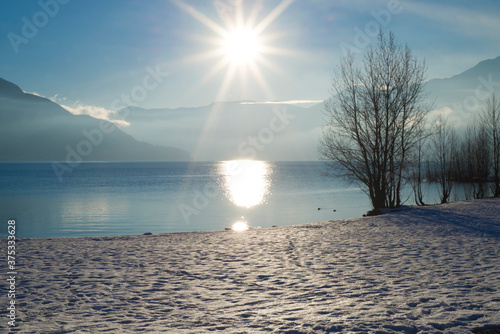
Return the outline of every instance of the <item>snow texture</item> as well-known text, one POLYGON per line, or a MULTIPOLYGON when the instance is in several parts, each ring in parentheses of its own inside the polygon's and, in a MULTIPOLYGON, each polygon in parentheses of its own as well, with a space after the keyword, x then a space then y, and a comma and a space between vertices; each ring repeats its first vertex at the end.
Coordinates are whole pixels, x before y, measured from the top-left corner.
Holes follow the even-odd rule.
MULTIPOLYGON (((500 326, 500 199, 487 199, 427 207, 408 207, 381 216, 234 232, 230 231, 88 238, 26 239, 17 242, 18 265, 16 333, 201 333, 210 332, 233 333, 471 333, 473 329, 500 326)), ((1 317, 0 332, 7 332, 7 318, 1 317)), ((7 305, 7 292, 1 290, 0 305, 7 305)), ((6 249, 6 240, 1 240, 1 249, 6 249)))

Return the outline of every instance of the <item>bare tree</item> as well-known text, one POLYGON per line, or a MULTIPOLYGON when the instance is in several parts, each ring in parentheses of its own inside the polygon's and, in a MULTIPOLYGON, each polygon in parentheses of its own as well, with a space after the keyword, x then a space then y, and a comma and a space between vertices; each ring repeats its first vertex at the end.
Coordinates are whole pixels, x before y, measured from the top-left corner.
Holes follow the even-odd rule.
POLYGON ((436 180, 438 184, 441 204, 448 203, 451 194, 454 178, 454 160, 457 155, 455 153, 457 138, 455 130, 449 125, 447 119, 440 114, 433 125, 433 135, 431 136, 430 145, 431 158, 434 164, 436 180))
MULTIPOLYGON (((424 198, 424 194, 422 186, 424 179, 424 173, 422 164, 424 163, 423 161, 426 156, 424 153, 425 142, 425 138, 423 138, 416 143, 416 149, 414 152, 414 160, 413 167, 409 176, 411 185, 413 190, 414 197, 415 203, 419 206, 425 206, 424 198)), ((426 163, 428 164, 428 160, 426 163)))
POLYGON ((348 53, 342 60, 341 66, 333 78, 332 89, 333 96, 325 104, 326 124, 319 147, 322 158, 331 161, 338 175, 358 184, 368 194, 375 209, 399 206, 402 202, 400 196, 404 178, 410 164, 410 154, 423 135, 426 117, 432 105, 424 103, 423 91, 424 87, 426 67, 425 63, 417 60, 408 46, 399 44, 392 32, 387 36, 380 32, 377 45, 368 48, 363 60, 363 66, 357 68, 353 53, 348 53), (343 167, 338 170, 338 164, 343 167))
POLYGON ((489 140, 490 161, 492 165, 491 169, 493 176, 493 196, 497 197, 500 196, 500 101, 498 101, 494 93, 487 101, 486 106, 481 116, 481 120, 482 126, 485 130, 489 140))
POLYGON ((475 119, 466 127, 465 131, 461 146, 461 157, 460 161, 461 169, 460 167, 461 176, 460 181, 472 183, 476 178, 476 169, 477 171, 474 154, 476 145, 475 141, 477 136, 477 123, 475 119))
POLYGON ((484 124, 479 124, 477 134, 476 132, 474 157, 476 166, 476 174, 475 178, 478 182, 472 182, 475 187, 474 196, 476 198, 483 198, 487 196, 488 188, 485 184, 489 177, 490 165, 490 161, 489 140, 484 124))
POLYGON ((473 121, 466 128, 463 139, 461 143, 460 149, 460 153, 459 168, 457 168, 459 171, 459 181, 464 182, 464 191, 465 199, 468 200, 475 198, 475 190, 474 184, 476 171, 476 167, 474 154, 476 143, 475 145, 475 141, 477 130, 477 122, 473 121))
POLYGON ((473 194, 466 194, 466 198, 470 198, 471 195, 474 199, 483 198, 487 195, 488 190, 484 182, 488 180, 490 173, 490 152, 489 137, 484 122, 479 122, 477 118, 473 118, 475 119, 467 126, 461 148, 461 157, 463 174, 460 180, 469 183, 465 189, 473 194))

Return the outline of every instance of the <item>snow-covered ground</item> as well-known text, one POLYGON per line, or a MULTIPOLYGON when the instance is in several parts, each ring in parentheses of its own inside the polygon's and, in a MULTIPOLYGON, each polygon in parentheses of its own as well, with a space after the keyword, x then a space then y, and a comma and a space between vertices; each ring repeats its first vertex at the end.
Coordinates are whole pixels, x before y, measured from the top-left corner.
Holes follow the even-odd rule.
MULTIPOLYGON (((220 332, 227 333, 330 333, 471 333, 471 329, 500 326, 500 199, 489 199, 420 208, 408 208, 381 216, 238 232, 228 231, 111 237, 20 240, 17 244, 18 272, 16 300, 17 326, 20 333, 133 333, 137 332, 188 333, 220 332)), ((8 302, 4 281, 0 301, 4 313, 8 302)), ((6 332, 8 318, 4 316, 0 323, 0 332, 6 332)), ((6 240, 1 240, 1 249, 7 249, 6 240)))

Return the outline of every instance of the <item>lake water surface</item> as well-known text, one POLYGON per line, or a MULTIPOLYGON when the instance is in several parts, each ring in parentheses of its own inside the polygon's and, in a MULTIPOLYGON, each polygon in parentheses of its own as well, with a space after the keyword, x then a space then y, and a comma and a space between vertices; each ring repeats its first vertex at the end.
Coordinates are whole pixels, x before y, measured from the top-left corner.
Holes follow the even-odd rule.
POLYGON ((323 175, 328 171, 323 162, 285 162, 234 161, 228 162, 156 162, 108 163, 82 163, 70 173, 65 173, 62 182, 58 180, 50 163, 0 163, 0 216, 2 220, 2 236, 6 235, 8 219, 15 219, 17 223, 17 237, 60 237, 138 234, 146 232, 160 233, 167 232, 220 230, 240 221, 254 228, 296 224, 360 216, 369 209, 369 201, 359 189, 347 186, 338 180, 323 175))
POLYGON ((221 230, 239 222, 247 224, 251 228, 278 226, 355 217, 359 217, 370 209, 370 203, 366 195, 357 187, 349 186, 334 177, 325 175, 329 170, 324 162, 300 162, 223 161, 217 162, 150 162, 82 163, 70 173, 65 173, 61 182, 55 174, 51 163, 0 163, 0 200, 1 236, 7 236, 7 219, 16 219, 17 237, 43 238, 60 237, 125 235, 130 234, 221 230))

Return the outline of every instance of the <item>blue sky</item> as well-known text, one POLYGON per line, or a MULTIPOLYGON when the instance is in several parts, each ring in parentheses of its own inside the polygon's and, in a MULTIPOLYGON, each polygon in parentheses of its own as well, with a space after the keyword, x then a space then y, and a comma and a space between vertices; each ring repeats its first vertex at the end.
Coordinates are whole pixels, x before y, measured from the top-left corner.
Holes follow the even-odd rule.
POLYGON ((25 91, 37 93, 74 108, 84 107, 107 110, 117 107, 116 100, 133 92, 147 94, 133 101, 136 105, 147 108, 206 106, 215 100, 298 100, 319 101, 328 97, 330 79, 345 46, 360 46, 360 31, 380 26, 395 33, 398 39, 412 47, 416 54, 428 62, 428 79, 452 76, 472 67, 482 60, 500 56, 500 3, 496 0, 467 1, 349 0, 285 0, 245 1, 239 11, 233 0, 106 0, 46 0, 36 1, 0 0, 0 76, 21 86, 25 91), (251 70, 248 64, 232 67, 223 54, 203 58, 202 54, 213 53, 224 40, 215 30, 231 31, 231 19, 237 15, 245 23, 254 17, 250 30, 262 23, 264 28, 257 37, 263 47, 251 70), (163 73, 158 82, 147 79, 148 90, 140 89, 149 73, 156 70, 163 73), (22 28, 27 22, 38 25, 36 33, 22 28), (222 16, 220 8, 225 8, 226 14, 222 16))

